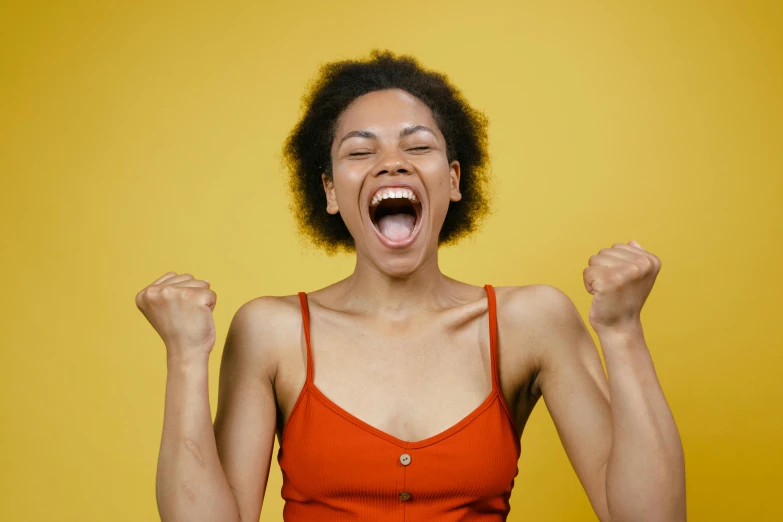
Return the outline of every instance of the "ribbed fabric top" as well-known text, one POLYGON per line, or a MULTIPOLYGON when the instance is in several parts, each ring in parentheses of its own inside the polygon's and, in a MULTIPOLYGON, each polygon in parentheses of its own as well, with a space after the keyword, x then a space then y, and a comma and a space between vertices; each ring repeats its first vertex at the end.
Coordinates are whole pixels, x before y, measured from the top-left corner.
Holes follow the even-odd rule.
POLYGON ((497 326, 495 293, 491 285, 485 285, 488 300, 492 382, 491 393, 475 410, 446 430, 422 440, 410 442, 399 439, 361 420, 334 403, 315 386, 307 297, 303 291, 299 293, 307 351, 307 367, 306 380, 283 432, 277 458, 283 474, 282 496, 285 501, 283 516, 285 522, 340 521, 416 522, 505 521, 510 510, 509 499, 518 471, 520 444, 515 425, 499 386, 497 363, 497 326))

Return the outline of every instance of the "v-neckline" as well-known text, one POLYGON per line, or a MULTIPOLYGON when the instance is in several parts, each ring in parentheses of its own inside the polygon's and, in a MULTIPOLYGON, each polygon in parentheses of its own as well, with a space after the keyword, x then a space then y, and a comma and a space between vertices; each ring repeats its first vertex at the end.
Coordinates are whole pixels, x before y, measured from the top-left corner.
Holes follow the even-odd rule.
MULTIPOLYGON (((338 405, 322 392, 314 383, 314 373, 310 334, 310 318, 307 293, 303 292, 298 293, 303 320, 303 327, 306 341, 307 355, 306 380, 283 428, 280 441, 281 447, 285 440, 285 436, 292 419, 307 391, 311 391, 319 401, 341 417, 374 435, 400 447, 410 449, 420 448, 437 443, 462 429, 485 411, 499 398, 501 406, 517 434, 514 420, 508 408, 501 392, 497 372, 497 334, 496 301, 494 288, 488 284, 483 286, 486 292, 489 318, 490 358, 492 377, 492 387, 487 397, 473 410, 453 425, 438 433, 418 441, 406 441, 388 433, 364 421, 338 405)), ((520 443, 518 435, 516 439, 518 451, 520 448, 520 443)))
POLYGON ((438 433, 417 441, 406 441, 388 433, 372 425, 352 414, 334 402, 317 387, 314 382, 304 384, 322 403, 347 420, 375 435, 403 448, 410 449, 417 449, 437 443, 462 429, 487 409, 497 397, 497 390, 493 387, 486 398, 473 410, 454 424, 438 433))

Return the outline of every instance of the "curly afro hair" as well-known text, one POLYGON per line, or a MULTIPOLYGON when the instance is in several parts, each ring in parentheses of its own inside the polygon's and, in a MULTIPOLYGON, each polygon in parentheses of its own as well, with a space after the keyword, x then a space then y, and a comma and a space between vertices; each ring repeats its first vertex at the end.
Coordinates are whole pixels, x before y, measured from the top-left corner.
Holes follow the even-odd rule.
POLYGON ((321 175, 331 176, 331 149, 339 116, 356 98, 374 91, 397 88, 405 91, 421 100, 432 111, 434 119, 446 140, 448 161, 458 160, 461 168, 460 181, 461 200, 450 204, 439 237, 439 245, 453 244, 475 231, 490 211, 488 194, 489 160, 487 149, 487 119, 484 114, 472 108, 445 75, 424 68, 412 56, 397 56, 388 51, 373 50, 367 59, 338 61, 324 64, 302 100, 302 115, 283 146, 283 159, 289 170, 289 185, 292 195, 291 209, 295 215, 299 232, 330 255, 342 251, 355 252, 354 240, 339 214, 332 215, 326 212, 327 203, 321 175))

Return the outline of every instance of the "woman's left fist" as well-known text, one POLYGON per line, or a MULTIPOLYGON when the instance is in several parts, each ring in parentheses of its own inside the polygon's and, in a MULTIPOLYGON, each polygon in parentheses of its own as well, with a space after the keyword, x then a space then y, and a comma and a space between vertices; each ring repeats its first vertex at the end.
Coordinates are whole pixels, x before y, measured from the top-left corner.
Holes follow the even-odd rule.
POLYGON ((594 296, 589 315, 589 321, 596 333, 638 329, 641 324, 640 315, 642 307, 650 292, 661 267, 661 260, 656 256, 648 252, 635 241, 631 241, 627 244, 616 243, 610 248, 601 249, 597 255, 591 256, 583 273, 584 284, 588 292, 594 296))

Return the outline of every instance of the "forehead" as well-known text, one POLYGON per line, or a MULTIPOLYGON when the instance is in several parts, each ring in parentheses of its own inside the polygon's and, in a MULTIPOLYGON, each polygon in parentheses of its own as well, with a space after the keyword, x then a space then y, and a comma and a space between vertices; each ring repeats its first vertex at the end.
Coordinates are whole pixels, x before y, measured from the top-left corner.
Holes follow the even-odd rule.
POLYGON ((430 108, 419 99, 407 92, 399 89, 390 89, 368 93, 359 97, 350 104, 339 117, 335 139, 339 140, 341 136, 350 131, 370 129, 380 135, 384 134, 384 129, 395 135, 402 128, 419 125, 424 125, 434 130, 440 135, 430 108))

